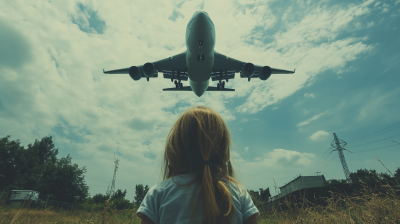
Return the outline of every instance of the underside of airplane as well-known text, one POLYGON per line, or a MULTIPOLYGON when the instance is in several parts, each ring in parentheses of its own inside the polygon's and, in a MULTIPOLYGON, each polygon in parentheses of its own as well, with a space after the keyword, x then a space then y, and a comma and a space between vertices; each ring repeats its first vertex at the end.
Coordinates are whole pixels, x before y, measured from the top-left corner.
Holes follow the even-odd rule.
POLYGON ((235 78, 235 73, 240 73, 240 78, 247 78, 249 82, 253 78, 258 78, 265 81, 273 74, 290 74, 296 71, 292 71, 273 68, 269 66, 260 66, 247 62, 243 62, 229 57, 219 53, 214 50, 215 42, 215 28, 211 19, 205 11, 198 11, 193 15, 188 24, 186 30, 186 44, 187 50, 182 53, 154 62, 148 62, 143 65, 108 71, 102 70, 106 74, 128 74, 133 80, 138 81, 143 77, 148 81, 152 78, 157 78, 159 73, 163 73, 163 77, 169 79, 175 84, 175 88, 166 88, 162 91, 193 91, 199 98, 206 91, 236 91, 233 89, 225 88, 225 84, 231 79, 235 78), (210 77, 212 81, 218 81, 217 87, 209 86, 210 77), (182 81, 189 81, 190 86, 183 86, 182 81))

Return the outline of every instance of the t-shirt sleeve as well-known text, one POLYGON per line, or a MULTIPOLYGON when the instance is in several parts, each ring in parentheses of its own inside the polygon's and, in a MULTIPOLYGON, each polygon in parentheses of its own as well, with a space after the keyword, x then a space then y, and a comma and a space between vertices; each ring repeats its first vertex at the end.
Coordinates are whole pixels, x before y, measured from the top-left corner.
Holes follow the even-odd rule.
POLYGON ((159 202, 160 202, 161 192, 154 187, 153 187, 148 190, 148 191, 136 213, 136 214, 141 213, 142 213, 152 220, 155 224, 159 224, 159 209, 158 209, 160 205, 159 202))
POLYGON ((244 194, 242 204, 241 210, 243 217, 243 221, 247 220, 248 218, 254 214, 259 213, 259 211, 257 208, 254 204, 252 198, 251 200, 250 194, 246 191, 248 190, 244 190, 244 194))

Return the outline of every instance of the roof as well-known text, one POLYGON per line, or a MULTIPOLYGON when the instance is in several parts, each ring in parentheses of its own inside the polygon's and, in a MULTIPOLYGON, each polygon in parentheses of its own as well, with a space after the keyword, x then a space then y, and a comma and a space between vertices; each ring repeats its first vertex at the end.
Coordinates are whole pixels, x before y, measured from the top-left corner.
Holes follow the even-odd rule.
POLYGON ((10 195, 10 200, 37 200, 39 197, 39 192, 31 190, 12 190, 11 197, 10 195))
POLYGON ((281 187, 279 188, 282 188, 299 179, 303 177, 322 177, 324 182, 325 181, 327 180, 325 179, 324 175, 314 176, 300 176, 302 175, 299 176, 288 183, 281 187))

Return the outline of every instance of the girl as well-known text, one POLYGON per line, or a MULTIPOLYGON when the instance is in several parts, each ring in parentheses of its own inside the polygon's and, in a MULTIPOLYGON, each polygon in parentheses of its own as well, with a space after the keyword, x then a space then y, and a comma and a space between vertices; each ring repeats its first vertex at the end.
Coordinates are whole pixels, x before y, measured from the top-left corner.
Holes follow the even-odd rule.
POLYGON ((202 223, 220 224, 243 223, 256 224, 259 212, 245 188, 235 178, 230 159, 230 137, 229 132, 222 118, 212 109, 200 106, 188 110, 181 115, 168 135, 164 155, 164 181, 150 188, 137 211, 137 215, 142 219, 141 223, 168 224, 182 223, 186 224, 191 223, 195 224, 202 223))

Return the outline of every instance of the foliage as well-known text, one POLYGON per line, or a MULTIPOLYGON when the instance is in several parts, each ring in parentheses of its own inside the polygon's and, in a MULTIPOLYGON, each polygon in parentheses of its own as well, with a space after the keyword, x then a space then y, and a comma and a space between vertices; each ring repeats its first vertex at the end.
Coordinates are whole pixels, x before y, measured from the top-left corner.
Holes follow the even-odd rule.
POLYGON ((269 200, 271 196, 269 189, 270 188, 268 188, 264 190, 263 189, 263 188, 258 189, 260 190, 260 196, 261 200, 265 202, 269 201, 269 200))
POLYGON ((400 167, 398 167, 394 174, 394 177, 400 180, 400 167))
POLYGON ((40 141, 36 140, 25 149, 18 140, 11 141, 9 135, 0 139, 0 173, 4 175, 0 184, 0 189, 5 189, 3 199, 9 198, 12 190, 22 190, 31 189, 39 192, 42 199, 55 200, 72 203, 74 202, 74 196, 79 196, 79 201, 82 201, 89 196, 88 187, 84 180, 84 173, 86 173, 86 167, 79 168, 77 164, 72 164, 70 155, 57 160, 58 149, 55 148, 51 137, 43 137, 40 141))
POLYGON ((400 193, 397 189, 399 189, 400 185, 390 186, 392 185, 384 185, 385 189, 379 188, 374 189, 364 182, 361 182, 363 187, 354 194, 350 195, 344 192, 336 191, 330 191, 330 197, 323 198, 324 202, 323 205, 312 203, 305 199, 297 201, 293 196, 291 200, 286 200, 270 211, 261 210, 261 216, 258 223, 346 223, 400 223, 400 193), (281 205, 289 208, 285 210, 280 210, 281 205))
POLYGON ((104 195, 100 193, 99 193, 95 195, 94 195, 91 200, 90 202, 94 203, 95 204, 100 204, 105 203, 105 201, 109 199, 109 196, 108 195, 104 195))
MULTIPOLYGON (((342 193, 331 193, 331 197, 325 198, 327 206, 310 206, 306 200, 299 203, 295 201, 287 201, 284 203, 295 205, 292 209, 285 211, 278 211, 277 209, 267 212, 259 209, 261 214, 258 217, 258 224, 271 223, 328 223, 326 224, 335 223, 400 223, 400 199, 398 190, 400 186, 398 185, 394 187, 387 185, 386 193, 381 192, 377 194, 371 192, 375 191, 365 184, 363 189, 353 196, 342 193)), ((73 210, 71 211, 51 208, 46 210, 34 209, 11 209, 0 203, 0 215, 1 219, 0 223, 69 223, 141 223, 141 220, 136 216, 137 207, 133 207, 125 210, 116 210, 112 202, 107 201, 100 205, 98 210, 73 210)))
POLYGON ((124 199, 127 193, 126 188, 123 193, 119 188, 112 196, 111 199, 118 199, 120 198, 124 199))
POLYGON ((118 210, 128 209, 132 209, 133 205, 129 200, 125 199, 125 197, 127 193, 126 188, 123 193, 119 188, 111 197, 106 194, 102 194, 100 193, 95 195, 91 198, 89 198, 83 203, 79 205, 79 208, 82 209, 89 211, 92 210, 102 210, 104 205, 107 203, 112 208, 118 210))
POLYGON ((141 204, 149 189, 148 185, 147 184, 144 188, 142 184, 140 184, 135 186, 135 191, 136 189, 135 194, 134 201, 136 205, 140 205, 141 204))

